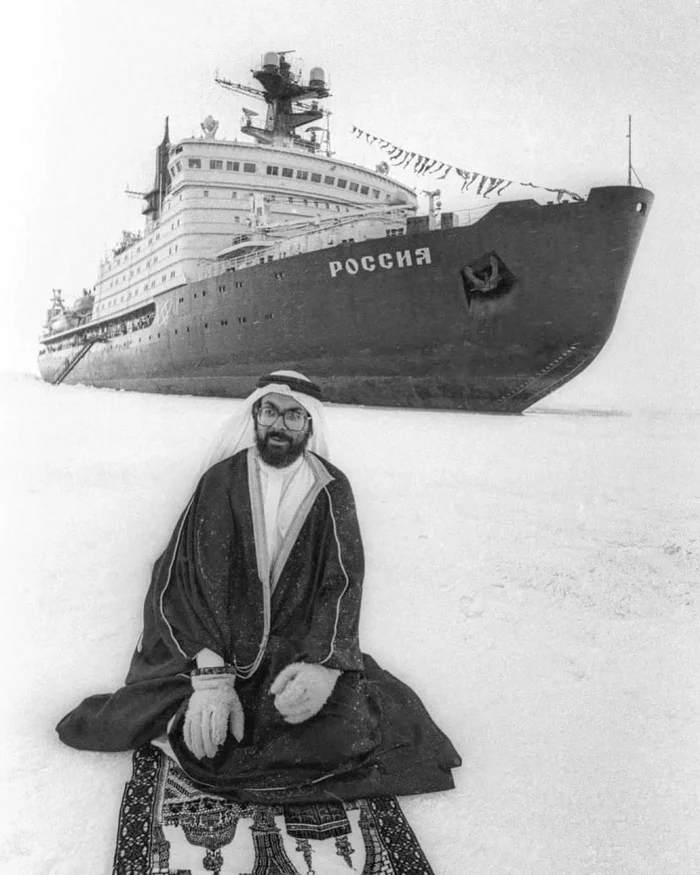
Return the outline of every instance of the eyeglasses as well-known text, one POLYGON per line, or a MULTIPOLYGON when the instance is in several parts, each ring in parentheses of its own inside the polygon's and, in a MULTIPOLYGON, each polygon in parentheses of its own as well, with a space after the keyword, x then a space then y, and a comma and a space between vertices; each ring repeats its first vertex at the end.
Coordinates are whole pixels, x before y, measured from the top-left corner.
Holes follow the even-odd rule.
POLYGON ((265 427, 269 427, 276 423, 280 417, 283 419, 284 426, 291 431, 303 431, 307 420, 311 420, 312 417, 297 409, 290 409, 282 412, 272 405, 263 405, 257 410, 256 417, 258 423, 265 427))

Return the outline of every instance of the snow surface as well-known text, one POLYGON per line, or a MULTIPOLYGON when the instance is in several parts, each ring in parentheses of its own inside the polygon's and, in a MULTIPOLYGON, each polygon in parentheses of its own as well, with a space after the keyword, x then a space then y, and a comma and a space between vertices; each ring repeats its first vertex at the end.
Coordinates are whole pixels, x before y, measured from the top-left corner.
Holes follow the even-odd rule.
MULTIPOLYGON (((461 413, 330 407, 333 459, 350 477, 358 501, 368 560, 362 632, 364 649, 413 686, 464 757, 454 792, 402 799, 402 805, 438 875, 684 875, 700 871, 699 521, 697 450, 700 426, 699 414, 568 408, 552 398, 524 417, 497 417, 461 413)), ((0 767, 4 786, 0 875, 106 875, 110 873, 121 794, 130 774, 130 754, 79 753, 60 744, 53 726, 81 697, 120 686, 140 630, 140 616, 150 568, 186 500, 206 446, 237 401, 141 395, 81 387, 52 387, 25 375, 1 379, 3 411, 1 463, 5 568, 0 636, 5 649, 0 767)))

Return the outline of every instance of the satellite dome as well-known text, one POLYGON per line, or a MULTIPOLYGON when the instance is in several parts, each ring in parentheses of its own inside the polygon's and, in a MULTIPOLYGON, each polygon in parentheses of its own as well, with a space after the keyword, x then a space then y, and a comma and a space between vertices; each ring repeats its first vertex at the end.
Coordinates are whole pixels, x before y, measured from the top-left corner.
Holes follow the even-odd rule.
POLYGON ((278 72, 280 63, 279 54, 275 52, 268 52, 264 54, 263 63, 263 68, 268 72, 278 72))
POLYGON ((309 86, 313 88, 325 88, 325 73, 322 67, 313 67, 310 72, 309 86))

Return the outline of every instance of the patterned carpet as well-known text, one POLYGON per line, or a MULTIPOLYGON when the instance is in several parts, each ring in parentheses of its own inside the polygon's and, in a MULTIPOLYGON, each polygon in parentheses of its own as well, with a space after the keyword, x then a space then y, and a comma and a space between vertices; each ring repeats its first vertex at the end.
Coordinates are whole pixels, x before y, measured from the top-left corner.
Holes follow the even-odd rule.
POLYGON ((160 750, 148 744, 134 753, 132 778, 126 785, 120 813, 113 875, 337 875, 434 875, 395 797, 387 796, 346 802, 263 806, 240 804, 197 790, 180 769, 160 750))

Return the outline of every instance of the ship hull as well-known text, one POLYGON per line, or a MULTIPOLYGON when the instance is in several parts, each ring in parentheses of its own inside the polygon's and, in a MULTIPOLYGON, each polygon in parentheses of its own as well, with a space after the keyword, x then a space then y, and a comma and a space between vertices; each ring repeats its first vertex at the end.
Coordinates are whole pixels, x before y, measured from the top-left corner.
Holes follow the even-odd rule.
MULTIPOLYGON (((248 393, 261 373, 278 368, 298 369, 322 382, 327 398, 338 403, 455 409, 510 413, 522 411, 576 375, 592 361, 609 338, 653 197, 649 191, 628 187, 593 188, 586 202, 542 206, 530 201, 499 204, 474 225, 346 244, 226 273, 177 288, 155 298, 155 318, 152 325, 94 345, 65 378, 65 382, 137 391, 239 397, 248 393)), ((84 329, 45 340, 39 366, 44 379, 55 382, 86 337, 84 329), (65 346, 72 336, 77 345, 65 346)))

